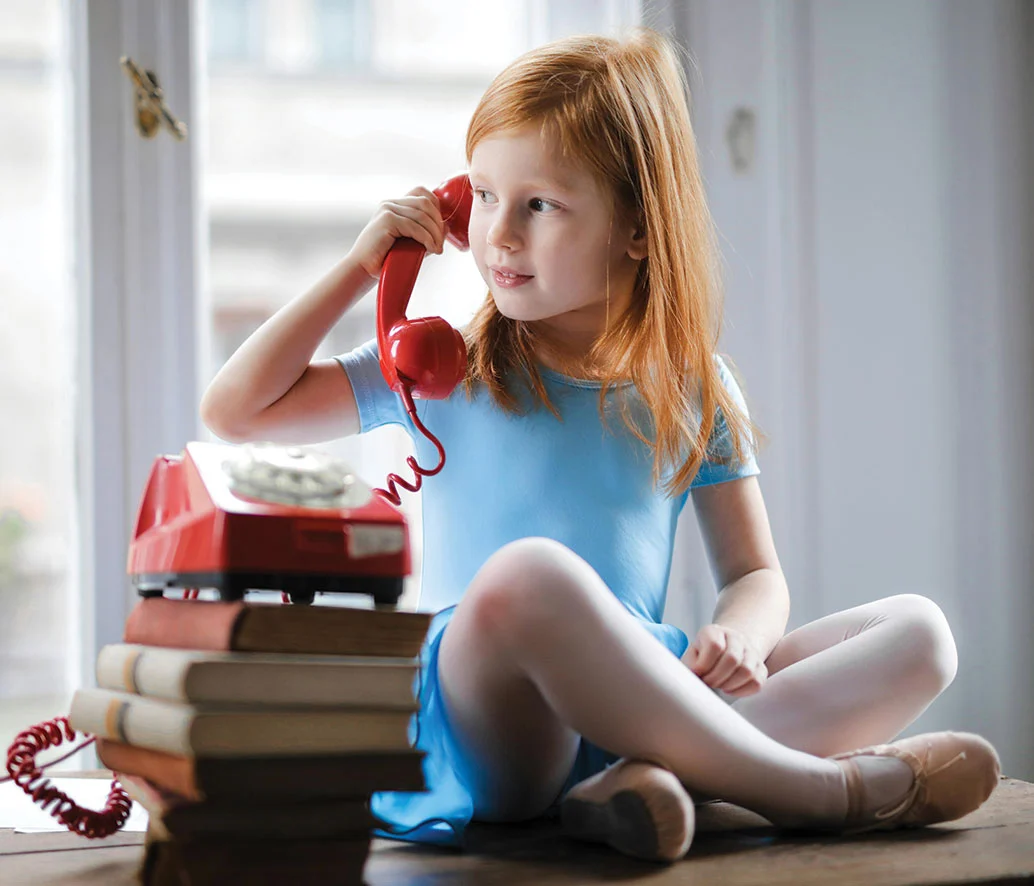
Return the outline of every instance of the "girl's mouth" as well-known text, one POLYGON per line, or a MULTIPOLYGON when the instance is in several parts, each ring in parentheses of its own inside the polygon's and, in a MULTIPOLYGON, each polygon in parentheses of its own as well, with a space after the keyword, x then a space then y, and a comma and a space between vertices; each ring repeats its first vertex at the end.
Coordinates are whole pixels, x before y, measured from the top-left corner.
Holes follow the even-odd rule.
POLYGON ((495 269, 491 269, 491 273, 492 279, 495 285, 501 288, 515 288, 520 286, 534 278, 529 275, 522 275, 503 272, 495 269))

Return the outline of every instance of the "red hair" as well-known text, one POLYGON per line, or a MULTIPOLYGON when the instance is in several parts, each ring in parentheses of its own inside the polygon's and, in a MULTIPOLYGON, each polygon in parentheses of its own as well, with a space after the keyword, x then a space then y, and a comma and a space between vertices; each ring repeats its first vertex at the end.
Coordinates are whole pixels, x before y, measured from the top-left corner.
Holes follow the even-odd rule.
MULTIPOLYGON (((610 324, 587 355, 588 366, 601 366, 600 412, 603 419, 606 394, 619 381, 630 379, 652 418, 652 429, 639 427, 622 397, 621 418, 635 436, 654 450, 653 480, 656 486, 668 469, 672 472, 664 487, 670 495, 687 490, 704 459, 742 463, 760 434, 723 385, 714 354, 720 333, 722 300, 718 282, 715 234, 703 189, 688 109, 688 88, 673 46, 657 32, 641 27, 622 40, 599 36, 579 36, 552 42, 518 58, 497 76, 478 103, 467 132, 466 152, 468 164, 478 143, 487 136, 536 124, 563 157, 588 169, 612 196, 616 213, 646 229, 648 258, 641 261, 630 307, 610 324), (712 441, 718 410, 724 420, 734 452, 714 452, 712 441)), ((464 331, 468 349, 467 395, 472 397, 477 383, 483 383, 499 406, 514 414, 521 410, 511 382, 520 378, 534 398, 560 418, 545 389, 534 358, 539 341, 530 325, 501 315, 490 293, 464 331)))

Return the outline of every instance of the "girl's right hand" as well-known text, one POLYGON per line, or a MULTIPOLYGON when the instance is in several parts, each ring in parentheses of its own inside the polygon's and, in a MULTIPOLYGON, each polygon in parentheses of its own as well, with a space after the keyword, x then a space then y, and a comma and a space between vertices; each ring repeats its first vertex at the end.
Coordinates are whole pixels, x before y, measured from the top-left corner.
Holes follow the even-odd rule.
POLYGON ((422 244, 429 252, 438 254, 442 252, 445 232, 438 199, 431 191, 423 187, 417 187, 401 198, 382 202, 373 217, 361 232, 352 247, 350 254, 371 277, 378 278, 386 255, 398 238, 408 237, 422 244))

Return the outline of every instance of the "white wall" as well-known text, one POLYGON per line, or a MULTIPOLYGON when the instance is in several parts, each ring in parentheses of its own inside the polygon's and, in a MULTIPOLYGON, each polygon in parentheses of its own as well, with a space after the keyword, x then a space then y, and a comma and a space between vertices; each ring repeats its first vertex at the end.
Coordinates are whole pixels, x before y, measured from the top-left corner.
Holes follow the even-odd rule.
MULTIPOLYGON (((726 273, 726 326, 722 344, 745 375, 753 413, 772 440, 761 456, 762 483, 793 601, 790 628, 837 610, 895 593, 923 593, 945 609, 961 654, 957 681, 907 733, 944 728, 982 732, 997 745, 1008 775, 1034 778, 1034 665, 1028 637, 1034 625, 1031 482, 1025 449, 1034 429, 1032 328, 1034 274, 1023 247, 1032 240, 1031 63, 1024 58, 1034 46, 1031 10, 1014 1, 966 2, 691 0, 673 23, 693 54, 694 119, 711 203, 722 236, 726 273), (732 169, 725 129, 738 106, 756 114, 755 163, 743 173, 732 169)), ((715 596, 692 518, 681 527, 684 544, 672 583, 668 617, 691 632, 708 620, 715 596)))

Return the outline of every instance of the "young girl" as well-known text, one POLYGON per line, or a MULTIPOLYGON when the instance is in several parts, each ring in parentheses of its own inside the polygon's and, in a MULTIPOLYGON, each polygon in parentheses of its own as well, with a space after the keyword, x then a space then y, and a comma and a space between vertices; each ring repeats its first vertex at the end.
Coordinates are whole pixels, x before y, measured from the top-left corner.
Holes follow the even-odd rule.
MULTIPOLYGON (((778 826, 847 833, 956 819, 981 805, 998 781, 998 756, 984 739, 965 733, 936 733, 888 744, 952 682, 957 663, 953 638, 940 608, 924 596, 900 595, 835 613, 784 635, 790 605, 756 476, 755 435, 740 389, 715 349, 721 320, 712 231, 699 173, 680 66, 671 46, 655 32, 640 29, 623 41, 591 36, 562 40, 524 55, 496 77, 475 111, 466 139, 473 198, 470 250, 490 292, 463 334, 469 350, 466 383, 446 400, 417 400, 420 420, 444 443, 447 466, 423 484, 424 544, 421 610, 436 612, 424 650, 415 744, 424 751, 428 793, 375 795, 372 810, 386 823, 381 835, 426 842, 459 843, 468 820, 517 821, 560 811, 567 832, 641 857, 669 861, 684 855, 693 837, 694 800, 721 798, 758 812, 778 826), (720 591, 713 621, 692 639, 662 620, 676 521, 691 496, 720 591)), ((413 433, 421 465, 438 459, 381 375, 375 341, 335 360, 311 361, 315 350, 338 319, 376 280, 386 253, 399 236, 442 252, 443 223, 436 195, 421 187, 382 205, 338 267, 259 328, 220 370, 201 403, 204 422, 223 439, 312 444, 397 422, 413 433)))

